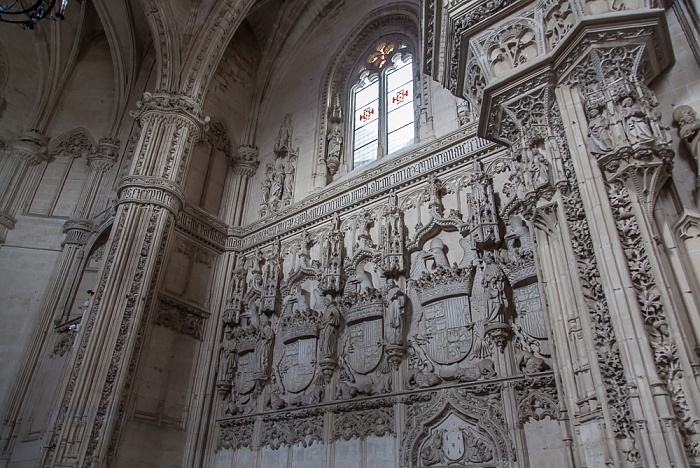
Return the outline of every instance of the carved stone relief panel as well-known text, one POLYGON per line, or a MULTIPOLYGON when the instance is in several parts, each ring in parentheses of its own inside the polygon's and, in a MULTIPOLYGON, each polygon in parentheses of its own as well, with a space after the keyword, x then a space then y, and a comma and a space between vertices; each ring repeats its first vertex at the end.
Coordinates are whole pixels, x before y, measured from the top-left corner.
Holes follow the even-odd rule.
POLYGON ((492 382, 499 378, 523 379, 532 375, 551 375, 551 344, 534 266, 533 246, 524 219, 505 207, 511 200, 502 193, 508 178, 503 154, 496 160, 459 167, 440 175, 433 174, 401 192, 388 192, 380 198, 326 218, 274 242, 251 248, 239 254, 230 275, 228 298, 221 317, 224 325, 216 383, 223 401, 219 415, 222 421, 255 420, 261 431, 252 446, 254 450, 269 450, 287 446, 302 447, 396 434, 396 420, 410 421, 401 438, 425 424, 425 432, 410 434, 411 445, 401 447, 414 458, 404 466, 430 466, 449 463, 496 467, 513 459, 513 434, 506 434, 504 410, 517 414, 517 400, 502 395, 511 388, 492 382), (419 413, 412 404, 424 398, 440 400, 445 406, 434 413, 419 413), (417 392, 411 396, 398 396, 407 390, 417 392))
POLYGON ((268 163, 265 170, 265 176, 261 185, 261 193, 260 216, 263 217, 276 212, 292 203, 295 189, 297 164, 299 149, 292 147, 293 130, 291 113, 285 116, 273 149, 275 157, 274 163, 268 163))

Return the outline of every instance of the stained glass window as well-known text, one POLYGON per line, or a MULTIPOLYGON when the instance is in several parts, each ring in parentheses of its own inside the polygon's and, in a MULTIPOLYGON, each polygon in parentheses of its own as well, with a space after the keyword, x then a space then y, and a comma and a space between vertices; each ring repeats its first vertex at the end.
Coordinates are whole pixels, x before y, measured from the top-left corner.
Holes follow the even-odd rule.
POLYGON ((353 124, 353 168, 357 168, 414 142, 413 72, 412 58, 406 45, 400 41, 384 40, 376 44, 368 56, 353 90, 354 119, 353 124))

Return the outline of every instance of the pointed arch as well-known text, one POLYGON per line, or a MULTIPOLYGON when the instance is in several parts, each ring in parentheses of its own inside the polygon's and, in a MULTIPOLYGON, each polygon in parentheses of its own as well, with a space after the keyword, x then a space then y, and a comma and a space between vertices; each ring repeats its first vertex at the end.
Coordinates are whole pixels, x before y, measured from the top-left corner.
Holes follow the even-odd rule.
POLYGON ((181 55, 180 42, 173 13, 166 0, 141 0, 152 35, 156 59, 157 81, 156 92, 175 92, 179 86, 180 59, 181 55))

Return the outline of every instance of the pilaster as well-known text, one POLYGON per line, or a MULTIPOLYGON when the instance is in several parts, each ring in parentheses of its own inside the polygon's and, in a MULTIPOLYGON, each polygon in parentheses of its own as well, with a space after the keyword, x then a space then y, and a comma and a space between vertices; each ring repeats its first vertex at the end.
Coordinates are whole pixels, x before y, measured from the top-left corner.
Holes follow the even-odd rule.
MULTIPOLYGON (((61 408, 48 444, 52 451, 46 453, 43 463, 48 466, 105 466, 111 448, 116 445, 124 414, 127 394, 133 380, 135 367, 168 242, 178 212, 182 206, 184 198, 181 186, 188 169, 190 156, 208 120, 202 117, 198 104, 182 96, 146 93, 133 114, 142 127, 129 176, 124 178, 119 189, 119 203, 110 239, 106 247, 107 255, 99 274, 99 281, 91 307, 83 319, 76 352, 72 359, 72 371, 63 392, 61 408)), ((91 165, 97 168, 105 168, 100 158, 94 158, 91 165)))
POLYGON ((0 244, 5 242, 8 231, 14 229, 17 215, 21 212, 27 200, 28 195, 34 192, 41 176, 41 165, 49 160, 47 147, 48 139, 34 130, 19 133, 17 140, 12 143, 9 149, 5 164, 0 172, 0 244))
POLYGON ((259 151, 256 146, 248 145, 243 145, 238 148, 237 154, 231 160, 231 166, 227 178, 227 191, 225 209, 223 217, 230 226, 240 226, 242 221, 246 204, 246 201, 250 201, 250 182, 256 171, 259 165, 258 157, 259 151))

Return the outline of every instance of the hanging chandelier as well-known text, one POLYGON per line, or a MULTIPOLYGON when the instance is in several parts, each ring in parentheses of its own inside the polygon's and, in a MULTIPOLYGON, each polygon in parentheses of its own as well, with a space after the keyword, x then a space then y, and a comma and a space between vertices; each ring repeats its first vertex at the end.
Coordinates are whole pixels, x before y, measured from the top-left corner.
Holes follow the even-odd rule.
POLYGON ((4 22, 17 24, 22 26, 26 29, 34 29, 35 24, 42 19, 47 17, 53 20, 59 21, 64 19, 64 13, 68 3, 68 0, 17 0, 0 6, 0 21, 4 22), (57 1, 61 4, 55 14, 50 14, 54 8, 57 1))

